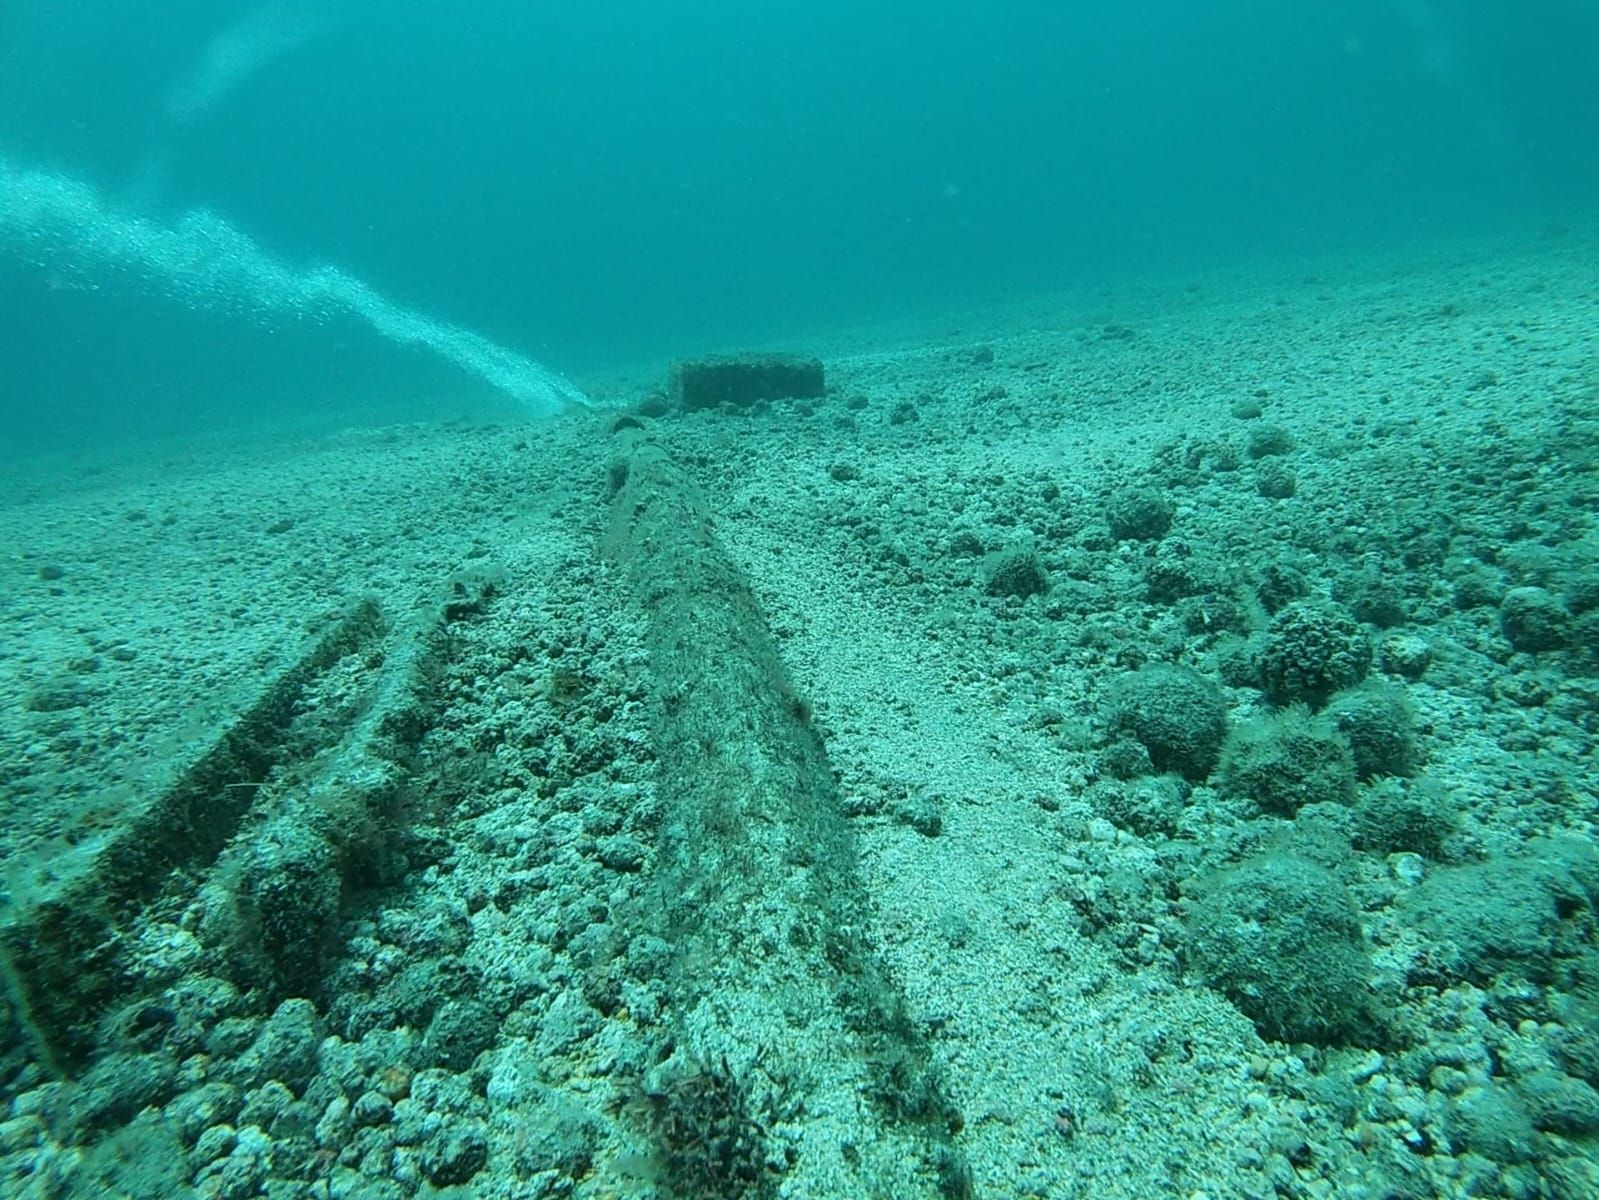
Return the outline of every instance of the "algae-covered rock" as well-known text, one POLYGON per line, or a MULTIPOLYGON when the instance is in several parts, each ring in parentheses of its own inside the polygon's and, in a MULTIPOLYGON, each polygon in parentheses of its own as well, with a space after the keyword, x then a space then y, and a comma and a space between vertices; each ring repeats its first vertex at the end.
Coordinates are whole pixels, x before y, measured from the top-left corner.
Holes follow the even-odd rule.
POLYGON ((1330 719, 1310 715, 1304 708, 1297 706, 1275 713, 1268 713, 1234 729, 1223 747, 1218 783, 1223 792, 1254 801, 1264 813, 1289 817, 1305 806, 1323 803, 1347 804, 1354 799, 1356 784, 1356 761, 1346 740, 1330 719))
POLYGON ((1299 855, 1269 854, 1245 862, 1208 881, 1189 919, 1184 956, 1201 980, 1231 999, 1266 1038, 1327 1044, 1339 1042, 1353 1033, 1366 1011, 1370 966, 1359 915, 1349 891, 1333 872, 1299 855))
POLYGON ((1277 613, 1268 629, 1261 661, 1261 684, 1269 699, 1280 705, 1302 702, 1313 708, 1320 708, 1332 694, 1364 680, 1374 655, 1370 640, 1364 629, 1346 612, 1336 605, 1314 601, 1295 601, 1277 613))
POLYGON ((1227 728, 1226 700, 1218 687, 1190 668, 1161 663, 1144 667, 1121 680, 1113 690, 1110 723, 1114 731, 1128 735, 1144 747, 1155 770, 1175 772, 1194 780, 1203 779, 1215 766, 1227 728))
POLYGON ((1574 837, 1536 839, 1516 854, 1497 856, 1487 861, 1437 870, 1405 900, 1406 917, 1428 940, 1426 967, 1445 978, 1488 982, 1508 970, 1540 983, 1560 982, 1567 966, 1591 949, 1595 931, 1595 907, 1599 900, 1599 847, 1574 837))

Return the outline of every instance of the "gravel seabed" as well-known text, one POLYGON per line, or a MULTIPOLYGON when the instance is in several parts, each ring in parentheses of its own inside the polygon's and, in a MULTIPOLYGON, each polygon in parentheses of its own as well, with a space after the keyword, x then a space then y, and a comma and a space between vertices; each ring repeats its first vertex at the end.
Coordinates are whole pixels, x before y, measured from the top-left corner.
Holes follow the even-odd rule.
POLYGON ((659 414, 643 371, 590 383, 605 408, 529 425, 361 428, 261 446, 224 440, 15 469, 0 517, 0 853, 12 904, 170 779, 321 630, 363 596, 397 620, 470 594, 483 611, 456 624, 400 837, 405 868, 350 897, 317 996, 268 998, 230 977, 212 885, 142 913, 125 936, 182 1037, 107 1048, 77 1079, 54 1079, 14 1030, 0 1041, 0 1191, 17 1195, 375 1196, 874 1195, 845 1168, 857 1079, 841 1064, 817 1072, 833 1111, 785 1112, 781 1086, 743 1062, 773 1168, 757 1189, 671 1187, 634 1110, 669 1004, 648 962, 659 949, 612 926, 647 878, 653 787, 641 617, 600 552, 616 409, 633 410, 691 472, 717 516, 713 533, 755 591, 837 778, 874 914, 870 937, 932 1045, 978 1197, 1589 1196, 1599 1193, 1599 772, 1599 273, 1594 244, 1568 234, 1411 261, 1354 263, 1292 278, 1226 277, 1014 306, 799 345, 827 363, 829 396, 734 412, 659 414), (1282 608, 1297 602, 1343 613, 1369 648, 1370 670, 1411 712, 1412 762, 1293 812, 1271 811, 1230 787, 1229 761, 1187 780, 1138 764, 1117 691, 1153 663, 1191 668, 1220 694, 1230 728, 1263 727, 1272 706, 1258 674, 1282 608), (1356 911, 1370 974, 1359 1017, 1324 1036, 1285 1041, 1199 945, 1209 897, 1273 856, 1322 871, 1356 911), (1384 842, 1366 819, 1398 794, 1436 822, 1384 842), (1482 898, 1477 941, 1437 913, 1453 887, 1482 898), (1165 516, 1117 536, 1130 504, 1165 516))

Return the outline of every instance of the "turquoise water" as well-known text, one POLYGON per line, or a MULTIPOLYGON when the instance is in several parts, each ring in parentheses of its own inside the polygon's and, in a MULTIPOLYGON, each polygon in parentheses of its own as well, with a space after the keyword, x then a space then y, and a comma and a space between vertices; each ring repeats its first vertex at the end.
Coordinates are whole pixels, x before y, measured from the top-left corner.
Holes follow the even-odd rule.
POLYGON ((1581 2, 832 4, 88 0, 0 9, 0 1200, 1593 1200, 1599 1193, 1599 190, 1599 14, 1581 2))
POLYGON ((7 177, 0 250, 8 366, 0 421, 8 439, 156 430, 381 397, 395 405, 482 384, 484 375, 389 352, 350 304, 309 306, 336 328, 323 333, 258 278, 187 280, 182 265, 151 270, 78 239, 107 219, 175 223, 206 208, 290 269, 333 268, 386 300, 568 373, 783 337, 981 300, 1202 268, 1446 240, 1452 235, 1588 219, 1599 182, 1591 60, 1599 17, 1576 0, 1469 5, 1428 0, 1354 0, 1336 6, 1012 3, 999 12, 966 3, 574 5, 279 2, 8 6, 0 16, 0 155, 7 177), (15 175, 36 170, 58 177, 68 205, 42 245, 15 175))

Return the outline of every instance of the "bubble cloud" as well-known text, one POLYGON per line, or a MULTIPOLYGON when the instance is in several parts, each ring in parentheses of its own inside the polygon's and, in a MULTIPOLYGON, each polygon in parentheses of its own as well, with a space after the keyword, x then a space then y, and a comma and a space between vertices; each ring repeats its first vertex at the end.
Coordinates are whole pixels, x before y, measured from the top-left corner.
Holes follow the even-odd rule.
POLYGON ((120 210, 86 182, 45 170, 19 167, 0 157, 0 252, 84 287, 125 287, 161 294, 189 307, 264 323, 279 319, 325 321, 352 317, 393 343, 432 352, 543 414, 587 402, 580 390, 562 375, 474 332, 435 320, 392 301, 332 265, 300 269, 277 259, 215 212, 197 208, 168 223, 120 210))

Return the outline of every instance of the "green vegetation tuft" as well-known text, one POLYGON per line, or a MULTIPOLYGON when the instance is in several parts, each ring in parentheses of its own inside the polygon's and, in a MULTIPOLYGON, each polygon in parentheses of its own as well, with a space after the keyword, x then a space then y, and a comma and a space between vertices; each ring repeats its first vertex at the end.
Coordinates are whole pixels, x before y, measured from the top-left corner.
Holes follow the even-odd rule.
POLYGON ((1325 803, 1349 804, 1356 793, 1356 759, 1347 741, 1332 720, 1297 706, 1259 716, 1233 729, 1222 750, 1218 784, 1223 793, 1253 801, 1264 813, 1290 818, 1306 805, 1325 803))

